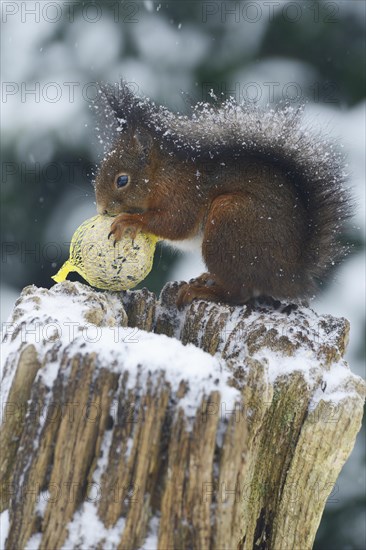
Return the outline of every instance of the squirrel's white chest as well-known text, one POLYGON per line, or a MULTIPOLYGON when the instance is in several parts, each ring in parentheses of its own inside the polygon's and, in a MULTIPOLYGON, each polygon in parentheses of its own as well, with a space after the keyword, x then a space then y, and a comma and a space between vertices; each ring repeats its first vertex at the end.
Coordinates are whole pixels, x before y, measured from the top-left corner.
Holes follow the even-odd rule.
POLYGON ((193 237, 193 238, 181 240, 172 240, 164 239, 164 243, 174 248, 184 252, 197 252, 201 253, 202 247, 203 237, 203 233, 200 233, 193 237))

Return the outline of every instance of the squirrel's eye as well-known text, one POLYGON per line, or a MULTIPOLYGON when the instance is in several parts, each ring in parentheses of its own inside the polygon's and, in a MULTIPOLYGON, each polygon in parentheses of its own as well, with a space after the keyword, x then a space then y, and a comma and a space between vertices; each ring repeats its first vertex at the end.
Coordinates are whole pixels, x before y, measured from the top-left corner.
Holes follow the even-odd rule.
POLYGON ((126 175, 121 175, 117 177, 116 182, 117 188, 121 188, 127 185, 128 181, 129 181, 129 177, 126 175))

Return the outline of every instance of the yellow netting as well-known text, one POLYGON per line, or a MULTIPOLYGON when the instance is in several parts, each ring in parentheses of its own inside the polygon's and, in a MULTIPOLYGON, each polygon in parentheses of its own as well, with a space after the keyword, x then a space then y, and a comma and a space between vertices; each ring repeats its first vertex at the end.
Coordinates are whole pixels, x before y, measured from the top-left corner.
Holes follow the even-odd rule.
POLYGON ((78 272, 88 283, 96 288, 115 291, 133 288, 146 277, 151 270, 156 244, 159 239, 155 235, 139 233, 133 243, 130 234, 126 235, 113 246, 114 241, 113 236, 108 240, 108 236, 113 218, 99 215, 85 221, 75 232, 71 241, 69 258, 53 278, 57 283, 65 280, 69 272, 74 271, 78 272))

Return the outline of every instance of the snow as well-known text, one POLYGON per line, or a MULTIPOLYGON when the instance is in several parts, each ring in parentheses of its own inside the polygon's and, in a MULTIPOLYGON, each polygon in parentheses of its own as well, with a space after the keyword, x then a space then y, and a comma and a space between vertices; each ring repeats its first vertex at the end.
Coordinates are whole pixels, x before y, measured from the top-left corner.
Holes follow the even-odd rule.
POLYGON ((99 488, 102 476, 106 469, 108 462, 108 457, 113 437, 113 430, 106 430, 103 437, 103 442, 101 446, 102 454, 99 458, 97 464, 96 468, 93 475, 93 483, 96 483, 99 488))
MULTIPOLYGON (((315 392, 309 407, 310 410, 316 407, 320 400, 331 402, 335 405, 343 400, 348 399, 352 396, 352 388, 351 384, 352 380, 356 382, 361 379, 359 377, 351 373, 347 365, 343 360, 333 365, 329 371, 324 373, 322 387, 318 388, 315 392)), ((356 392, 354 394, 356 397, 356 392)))
MULTIPOLYGON (((264 348, 253 355, 253 359, 258 360, 266 365, 268 380, 271 385, 275 386, 278 381, 283 377, 289 376, 295 373, 301 373, 307 385, 313 392, 311 400, 309 404, 309 411, 314 410, 320 401, 325 401, 330 402, 335 406, 345 400, 349 400, 351 396, 360 397, 354 387, 362 380, 358 375, 352 373, 349 368, 347 363, 343 360, 331 364, 329 370, 319 369, 319 361, 314 357, 314 353, 305 349, 299 349, 293 356, 286 356, 281 353, 275 352, 269 349, 264 348), (322 378, 319 380, 320 373, 322 378)), ((325 336, 318 333, 316 338, 322 341, 326 341, 325 336)), ((312 334, 308 334, 311 339, 312 334)))
POLYGON ((0 550, 5 549, 5 542, 8 535, 9 527, 9 512, 8 510, 4 510, 0 515, 0 550))
POLYGON ((76 548, 78 544, 82 544, 84 548, 96 548, 100 542, 104 540, 108 541, 108 549, 113 550, 117 549, 124 526, 125 519, 121 517, 112 528, 106 528, 98 516, 96 506, 91 502, 85 502, 80 511, 76 512, 72 521, 68 525, 68 537, 62 546, 62 550, 70 550, 70 548, 76 548))
POLYGON ((298 353, 293 356, 287 357, 282 354, 274 352, 268 349, 264 349, 253 356, 253 358, 263 363, 267 363, 268 380, 270 384, 275 385, 277 379, 284 376, 288 376, 296 372, 301 372, 305 380, 309 386, 312 385, 312 381, 311 370, 314 365, 314 354, 310 352, 306 353, 303 351, 298 353))
POLYGON ((158 548, 158 538, 159 522, 159 518, 155 517, 150 518, 149 529, 148 535, 139 550, 157 550, 158 548))
POLYGON ((351 372, 346 362, 342 361, 331 365, 330 370, 323 372, 322 380, 319 385, 319 371, 314 370, 314 359, 313 354, 309 353, 299 352, 292 357, 285 357, 281 354, 277 354, 267 350, 265 354, 261 353, 254 355, 255 359, 267 361, 268 375, 269 382, 274 385, 279 378, 290 375, 293 373, 300 372, 309 387, 316 388, 309 404, 309 411, 315 409, 320 401, 326 401, 330 402, 335 406, 342 401, 347 400, 353 395, 356 397, 359 395, 356 391, 352 392, 352 381, 356 384, 362 379, 351 372))
POLYGON ((41 543, 42 534, 40 533, 36 533, 29 539, 26 545, 25 550, 38 550, 41 543))

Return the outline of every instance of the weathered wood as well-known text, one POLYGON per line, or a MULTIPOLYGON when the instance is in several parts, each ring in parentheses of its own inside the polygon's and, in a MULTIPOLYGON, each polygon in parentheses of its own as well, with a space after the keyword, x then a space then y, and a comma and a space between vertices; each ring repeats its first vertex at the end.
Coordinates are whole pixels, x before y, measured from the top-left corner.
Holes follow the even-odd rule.
POLYGON ((33 548, 108 548, 131 549, 146 547, 189 549, 311 549, 327 498, 343 465, 352 450, 361 421, 365 389, 364 381, 352 374, 342 358, 347 345, 349 326, 347 320, 318 315, 304 307, 288 315, 269 307, 235 307, 197 301, 180 313, 174 305, 179 283, 171 283, 164 288, 159 300, 148 290, 120 293, 99 292, 78 283, 64 282, 49 290, 27 287, 18 300, 3 340, 5 365, 2 386, 2 411, 0 475, 2 484, 1 507, 9 515, 10 527, 6 543, 6 549, 33 548), (212 359, 188 344, 212 355, 212 359))

